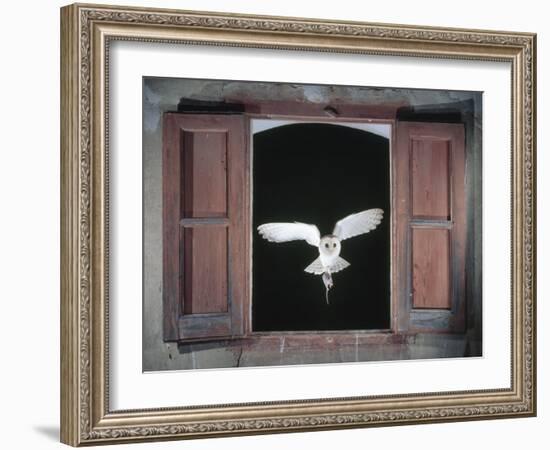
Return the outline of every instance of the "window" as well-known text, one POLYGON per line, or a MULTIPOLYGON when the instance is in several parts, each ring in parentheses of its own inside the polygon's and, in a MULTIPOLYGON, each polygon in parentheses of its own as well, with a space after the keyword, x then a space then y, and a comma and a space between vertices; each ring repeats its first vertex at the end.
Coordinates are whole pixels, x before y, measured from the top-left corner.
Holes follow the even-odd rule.
POLYGON ((368 124, 339 122, 328 123, 270 120, 252 120, 252 239, 252 331, 297 331, 390 330, 390 152, 389 139, 391 128, 390 124, 378 125, 378 130, 368 124), (381 208, 386 212, 381 224, 369 233, 342 242, 341 256, 351 264, 349 268, 333 275, 334 285, 328 294, 320 276, 304 273, 304 269, 319 256, 318 249, 301 241, 274 243, 265 241, 256 230, 259 225, 270 222, 303 222, 316 225, 323 236, 332 233, 336 221, 346 216, 370 208, 381 208))
POLYGON ((262 113, 168 113, 164 115, 163 148, 163 272, 164 339, 181 343, 225 339, 248 339, 252 345, 267 332, 337 332, 345 339, 345 331, 383 332, 396 336, 419 332, 454 333, 465 332, 467 268, 466 155, 464 125, 458 123, 406 122, 385 117, 385 112, 349 108, 347 113, 336 119, 327 119, 326 108, 302 106, 300 114, 288 114, 285 105, 256 105, 262 113), (302 221, 305 203, 299 195, 314 199, 307 216, 315 216, 323 234, 329 231, 337 218, 363 209, 381 207, 385 212, 383 224, 376 231, 376 239, 367 235, 355 253, 349 248, 349 257, 358 270, 343 272, 350 289, 357 290, 369 282, 369 294, 348 296, 332 310, 313 305, 304 295, 311 285, 322 294, 323 286, 320 280, 305 276, 303 269, 315 255, 301 243, 273 252, 259 241, 255 228, 262 221, 302 221), (331 163, 343 150, 335 146, 336 142, 345 142, 349 154, 333 163, 337 183, 350 183, 347 190, 355 192, 361 198, 338 198, 338 192, 303 182, 299 175, 331 163), (300 122, 255 134, 252 140, 252 119, 270 118, 273 114, 300 122), (357 125, 372 123, 374 115, 375 123, 385 124, 392 132, 388 139, 346 125, 350 120, 357 125), (297 154, 301 136, 319 141, 319 154, 297 154), (282 286, 268 274, 286 264, 294 275, 282 286), (368 180, 363 189, 357 182, 363 173, 368 180), (365 257, 366 248, 376 259, 374 264, 365 257), (289 217, 284 217, 281 205, 287 203, 289 217), (282 180, 289 185, 279 189, 273 187, 282 180), (371 151, 360 151, 361 146, 370 147, 371 151))

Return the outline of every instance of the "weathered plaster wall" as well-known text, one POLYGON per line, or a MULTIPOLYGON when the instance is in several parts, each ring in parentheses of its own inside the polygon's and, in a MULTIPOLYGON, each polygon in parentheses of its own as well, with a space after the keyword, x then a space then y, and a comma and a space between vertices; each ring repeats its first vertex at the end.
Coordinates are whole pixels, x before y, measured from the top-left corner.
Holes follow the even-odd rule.
POLYGON ((466 351, 473 355, 481 355, 481 109, 481 94, 457 91, 448 92, 438 91, 260 83, 148 78, 143 83, 143 266, 144 270, 143 301, 143 371, 262 365, 275 365, 448 357, 463 357, 466 351), (468 237, 468 264, 473 264, 475 276, 467 281, 468 305, 468 332, 466 336, 452 336, 436 334, 422 334, 407 337, 399 341, 385 344, 364 342, 364 337, 359 335, 349 344, 334 346, 328 339, 323 349, 309 347, 300 341, 279 336, 264 349, 250 349, 239 341, 220 343, 196 343, 178 347, 175 343, 164 343, 162 337, 162 166, 162 113, 169 111, 176 111, 181 98, 209 101, 241 102, 245 100, 288 100, 327 104, 351 101, 371 106, 391 104, 401 108, 400 113, 405 120, 429 120, 430 114, 459 113, 466 128, 468 190, 467 195, 469 229, 473 230, 468 237))

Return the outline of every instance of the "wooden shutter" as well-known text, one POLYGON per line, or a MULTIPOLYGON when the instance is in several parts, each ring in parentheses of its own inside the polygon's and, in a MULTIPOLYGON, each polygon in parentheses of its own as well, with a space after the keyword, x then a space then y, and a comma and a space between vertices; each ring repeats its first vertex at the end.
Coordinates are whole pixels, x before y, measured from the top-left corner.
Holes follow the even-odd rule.
POLYGON ((240 336, 244 333, 245 308, 247 291, 248 258, 246 248, 247 193, 246 131, 244 117, 235 115, 185 114, 166 113, 164 117, 163 140, 163 281, 164 337, 165 341, 186 340, 202 340, 240 336))
POLYGON ((459 332, 464 330, 465 304, 465 254, 466 240, 465 175, 465 140, 463 124, 456 124, 398 122, 396 134, 395 169, 395 181, 396 239, 395 243, 396 271, 394 278, 394 288, 398 296, 397 315, 397 330, 402 331, 442 331, 459 332))

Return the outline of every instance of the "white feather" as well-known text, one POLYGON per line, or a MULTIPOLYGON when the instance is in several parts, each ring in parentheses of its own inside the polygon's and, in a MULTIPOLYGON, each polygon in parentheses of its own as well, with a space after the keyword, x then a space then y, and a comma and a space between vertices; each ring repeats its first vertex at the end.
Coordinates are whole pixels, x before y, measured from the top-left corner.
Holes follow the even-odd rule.
POLYGON ((335 273, 340 271, 346 268, 351 265, 347 261, 340 257, 338 257, 329 268, 331 273, 335 273))
POLYGON ((377 227, 381 223, 383 215, 383 210, 381 209, 375 208, 352 214, 338 221, 335 226, 333 233, 341 241, 355 236, 367 233, 377 227))
POLYGON ((306 272, 311 273, 316 275, 320 275, 324 273, 325 271, 326 270, 321 261, 320 258, 317 258, 308 266, 303 270, 306 272))
POLYGON ((331 273, 335 273, 345 269, 351 265, 347 261, 340 257, 336 257, 334 261, 328 266, 325 266, 322 262, 320 257, 316 259, 308 266, 303 270, 306 272, 317 275, 320 275, 326 272, 331 273))
POLYGON ((258 227, 258 230, 262 237, 271 242, 285 242, 299 240, 304 240, 309 244, 313 246, 318 247, 320 243, 320 233, 317 226, 303 223, 295 222, 293 223, 271 223, 263 224, 258 227))

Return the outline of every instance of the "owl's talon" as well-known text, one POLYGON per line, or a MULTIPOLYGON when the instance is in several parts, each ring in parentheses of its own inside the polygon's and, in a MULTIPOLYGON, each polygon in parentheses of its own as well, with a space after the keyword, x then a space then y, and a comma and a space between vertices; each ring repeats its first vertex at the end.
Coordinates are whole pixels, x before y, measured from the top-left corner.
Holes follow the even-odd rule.
POLYGON ((324 272, 322 278, 324 283, 327 290, 327 291, 332 288, 333 284, 333 282, 332 277, 330 273, 324 272))

